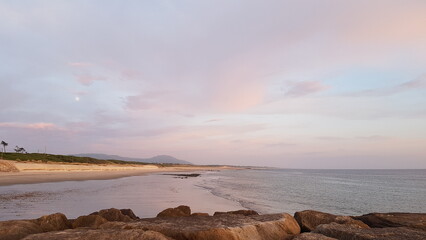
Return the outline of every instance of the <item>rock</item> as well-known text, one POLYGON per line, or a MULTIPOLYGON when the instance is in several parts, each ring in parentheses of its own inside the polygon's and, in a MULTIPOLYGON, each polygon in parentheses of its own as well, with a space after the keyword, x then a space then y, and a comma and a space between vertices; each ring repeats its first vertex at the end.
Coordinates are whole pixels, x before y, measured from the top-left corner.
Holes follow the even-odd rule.
POLYGON ((162 234, 157 232, 150 231, 146 231, 139 229, 122 230, 94 229, 87 229, 82 228, 78 229, 67 230, 58 232, 52 232, 30 235, 22 240, 47 240, 45 239, 54 240, 116 240, 118 239, 123 240, 170 240, 170 238, 166 237, 162 234))
POLYGON ((119 210, 114 208, 112 208, 108 209, 100 210, 99 212, 95 212, 89 215, 98 215, 109 221, 113 221, 128 222, 132 221, 132 220, 129 216, 125 215, 119 210))
POLYGON ((16 240, 21 239, 26 236, 32 234, 39 233, 43 232, 41 228, 36 222, 29 220, 14 220, 10 221, 6 221, 0 222, 0 239, 5 240, 16 240))
POLYGON ((209 216, 209 214, 207 213, 201 213, 195 212, 197 213, 192 213, 191 216, 209 216))
POLYGON ((326 236, 336 238, 340 240, 401 240, 422 240, 426 239, 426 232, 418 230, 415 230, 403 227, 383 228, 361 228, 360 226, 348 224, 349 225, 334 223, 319 225, 314 232, 322 234, 326 236))
POLYGON ((237 214, 247 216, 255 215, 259 215, 256 211, 252 210, 239 210, 235 211, 221 212, 216 212, 215 211, 214 216, 226 214, 237 214))
POLYGON ((120 212, 124 215, 129 216, 131 219, 136 220, 140 218, 138 217, 137 217, 131 209, 120 209, 120 212))
POLYGON ((300 233, 300 227, 292 216, 284 213, 284 214, 255 215, 251 216, 247 216, 235 214, 227 214, 215 216, 173 217, 175 218, 161 218, 143 219, 129 223, 109 222, 99 227, 102 229, 143 229, 155 231, 177 240, 193 240, 197 239, 220 240, 235 240, 240 239, 261 240, 265 239, 272 240, 281 240, 300 233))
POLYGON ((303 233, 299 235, 298 235, 291 240, 337 240, 336 238, 332 238, 325 236, 321 234, 315 233, 303 233))
POLYGON ((367 225, 360 221, 347 216, 339 216, 327 213, 311 210, 304 210, 306 211, 296 212, 294 217, 299 224, 302 232, 309 232, 314 230, 318 225, 322 224, 326 224, 334 222, 341 224, 354 224, 364 228, 368 228, 367 225))
POLYGON ((363 222, 369 226, 374 228, 393 227, 406 227, 426 231, 426 213, 372 213, 356 217, 353 218, 363 222))
POLYGON ((189 216, 191 215, 191 211, 190 207, 182 205, 175 208, 169 208, 164 210, 157 215, 157 217, 176 217, 189 216))
POLYGON ((43 232, 56 231, 68 229, 72 227, 67 218, 64 214, 60 213, 56 213, 54 214, 43 216, 41 217, 36 220, 38 224, 41 228, 43 232))
POLYGON ((107 220, 99 215, 90 215, 86 216, 81 216, 77 218, 77 219, 73 221, 72 226, 74 228, 85 227, 96 228, 100 226, 102 224, 108 222, 107 220))

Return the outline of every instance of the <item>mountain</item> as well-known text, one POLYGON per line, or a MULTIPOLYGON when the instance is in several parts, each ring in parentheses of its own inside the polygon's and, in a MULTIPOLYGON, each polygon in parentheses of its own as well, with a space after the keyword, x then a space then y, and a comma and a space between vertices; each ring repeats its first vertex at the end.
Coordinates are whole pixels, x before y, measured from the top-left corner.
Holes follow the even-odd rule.
POLYGON ((189 164, 193 164, 187 161, 177 159, 171 156, 165 155, 159 155, 154 157, 148 158, 136 158, 124 157, 116 155, 99 154, 95 153, 86 153, 84 154, 75 154, 72 156, 85 157, 89 157, 97 159, 106 160, 113 160, 132 161, 150 163, 162 163, 183 164, 189 164))

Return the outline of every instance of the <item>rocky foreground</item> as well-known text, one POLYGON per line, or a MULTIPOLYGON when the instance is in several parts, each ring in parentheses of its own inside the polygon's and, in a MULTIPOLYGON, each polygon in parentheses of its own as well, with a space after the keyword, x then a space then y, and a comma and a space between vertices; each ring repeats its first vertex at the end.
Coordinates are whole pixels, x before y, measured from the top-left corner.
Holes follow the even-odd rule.
POLYGON ((123 240, 194 240, 198 239, 209 240, 241 240, 245 239, 256 240, 329 240, 337 239, 342 240, 368 240, 372 239, 393 240, 426 240, 426 213, 373 213, 356 217, 340 216, 309 210, 298 212, 293 216, 285 213, 261 215, 254 211, 248 210, 243 210, 227 212, 216 212, 212 217, 205 213, 192 213, 188 206, 180 206, 176 208, 169 208, 159 213, 156 218, 140 219, 129 209, 107 209, 74 219, 67 219, 64 214, 57 213, 30 220, 14 220, 0 222, 0 240, 43 240, 48 239, 57 240, 61 239, 106 240, 118 239, 123 240))

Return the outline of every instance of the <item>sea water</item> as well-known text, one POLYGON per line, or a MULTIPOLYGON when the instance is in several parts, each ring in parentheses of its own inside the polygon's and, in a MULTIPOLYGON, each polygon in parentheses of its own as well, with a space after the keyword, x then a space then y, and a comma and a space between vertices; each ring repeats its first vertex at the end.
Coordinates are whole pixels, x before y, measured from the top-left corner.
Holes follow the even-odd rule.
POLYGON ((357 215, 375 212, 426 212, 426 170, 310 170, 272 169, 267 170, 226 171, 210 173, 204 177, 204 181, 199 185, 211 191, 215 195, 240 203, 243 207, 265 213, 287 212, 292 214, 297 211, 312 209, 336 214, 349 215, 357 215))
POLYGON ((73 218, 106 208, 131 208, 139 217, 154 217, 163 209, 180 205, 189 205, 194 212, 206 212, 211 214, 217 211, 228 211, 246 208, 251 209, 263 214, 285 212, 292 214, 297 211, 309 209, 344 215, 358 215, 374 212, 426 212, 426 170, 295 170, 266 169, 262 170, 233 170, 200 172, 201 176, 193 178, 178 178, 169 175, 155 174, 107 180, 74 181, 0 186, 0 220, 37 218, 43 215, 59 212, 63 213, 69 218, 73 218))

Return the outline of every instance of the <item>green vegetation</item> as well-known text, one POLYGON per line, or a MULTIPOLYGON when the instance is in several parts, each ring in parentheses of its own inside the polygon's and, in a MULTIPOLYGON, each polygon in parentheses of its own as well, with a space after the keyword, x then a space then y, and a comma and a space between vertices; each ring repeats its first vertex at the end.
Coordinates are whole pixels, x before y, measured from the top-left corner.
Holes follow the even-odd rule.
MULTIPOLYGON (((20 153, 4 153, 3 159, 8 160, 22 161, 43 162, 69 163, 76 163, 99 164, 133 164, 144 165, 152 163, 134 162, 130 161, 112 160, 101 160, 93 158, 87 157, 81 157, 65 155, 42 154, 40 153, 30 153, 26 154, 20 153)), ((160 166, 164 166, 164 164, 154 164, 160 166)))

